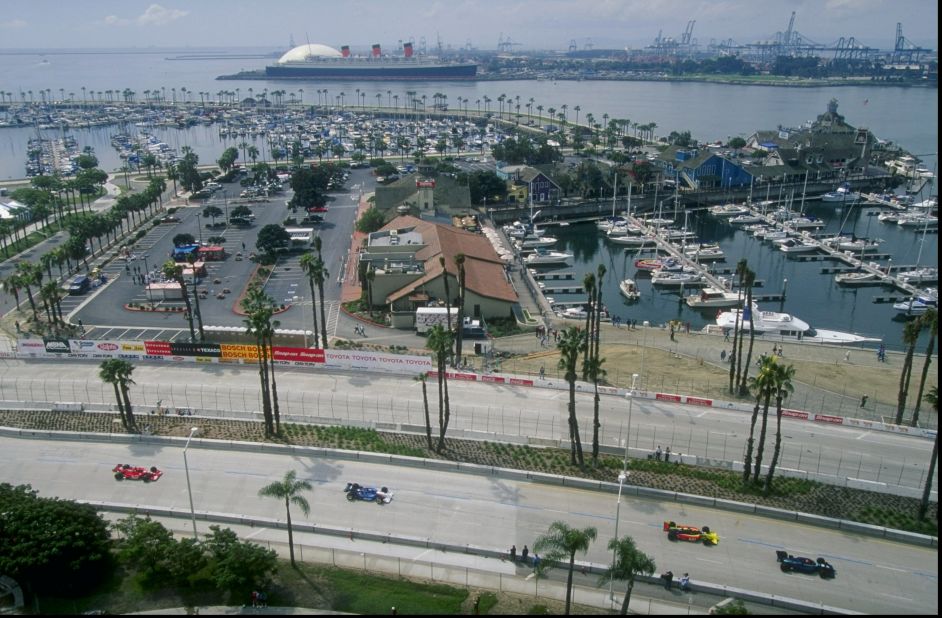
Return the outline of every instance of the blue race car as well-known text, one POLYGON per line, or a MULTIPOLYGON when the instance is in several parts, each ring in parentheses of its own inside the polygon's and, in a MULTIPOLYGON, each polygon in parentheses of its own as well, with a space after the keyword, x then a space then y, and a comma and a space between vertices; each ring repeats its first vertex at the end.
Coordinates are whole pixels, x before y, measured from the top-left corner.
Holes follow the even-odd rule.
POLYGON ((385 486, 378 489, 374 487, 367 487, 354 483, 348 482, 344 490, 348 501, 363 500, 363 501, 374 502, 381 505, 391 502, 393 494, 385 486))
POLYGON ((782 572, 796 571, 808 574, 817 574, 824 579, 830 579, 835 577, 836 572, 833 566, 823 558, 819 557, 815 560, 806 557, 794 556, 789 554, 783 550, 776 550, 777 559, 780 563, 780 568, 782 572))

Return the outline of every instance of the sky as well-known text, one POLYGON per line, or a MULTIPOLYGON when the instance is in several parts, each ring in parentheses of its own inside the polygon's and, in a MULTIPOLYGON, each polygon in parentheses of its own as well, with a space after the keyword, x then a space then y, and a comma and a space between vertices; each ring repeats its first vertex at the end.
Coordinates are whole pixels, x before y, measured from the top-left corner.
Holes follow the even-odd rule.
POLYGON ((810 41, 825 45, 852 37, 865 46, 893 49, 897 21, 902 23, 904 36, 914 44, 938 50, 938 0, 271 0, 163 0, 159 2, 132 0, 93 0, 89 2, 64 2, 60 0, 3 0, 0 15, 0 50, 63 48, 231 47, 245 46, 286 49, 292 36, 295 43, 321 43, 337 47, 347 43, 356 50, 378 43, 391 50, 404 40, 425 41, 431 50, 440 38, 444 47, 495 50, 500 39, 512 41, 512 50, 567 50, 572 42, 579 48, 639 48, 651 44, 658 33, 679 40, 689 21, 696 20, 692 36, 701 45, 732 39, 738 44, 774 40, 776 33, 786 31, 792 11, 796 13, 794 30, 810 41))

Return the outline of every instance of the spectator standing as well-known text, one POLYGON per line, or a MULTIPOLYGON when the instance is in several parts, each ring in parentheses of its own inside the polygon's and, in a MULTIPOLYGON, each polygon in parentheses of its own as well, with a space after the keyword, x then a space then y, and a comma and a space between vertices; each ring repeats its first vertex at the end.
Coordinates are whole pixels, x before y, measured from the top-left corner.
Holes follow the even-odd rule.
POLYGON ((660 462, 662 453, 661 447, 659 444, 655 452, 655 459, 660 462))
POLYGON ((689 591, 689 574, 685 572, 680 580, 680 586, 681 590, 685 592, 689 591))
POLYGON ((665 462, 670 462, 671 450, 670 446, 667 446, 665 452, 665 462))
POLYGON ((526 565, 528 560, 529 550, 526 544, 525 544, 523 549, 521 553, 522 562, 526 565))
POLYGON ((672 589, 672 585, 673 575, 672 571, 669 570, 661 576, 664 580, 665 584, 665 589, 669 591, 672 589))
POLYGON ((511 550, 510 548, 509 553, 510 561, 514 563, 516 562, 516 550, 517 552, 515 545, 512 545, 511 550))

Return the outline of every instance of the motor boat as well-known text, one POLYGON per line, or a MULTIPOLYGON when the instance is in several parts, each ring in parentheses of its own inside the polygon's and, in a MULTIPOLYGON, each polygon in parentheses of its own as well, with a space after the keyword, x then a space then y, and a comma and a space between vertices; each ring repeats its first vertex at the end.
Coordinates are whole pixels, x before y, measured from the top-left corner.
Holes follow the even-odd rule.
POLYGON ((864 271, 858 271, 836 274, 834 278, 836 283, 843 286, 854 286, 867 285, 881 282, 882 278, 874 272, 864 271))
POLYGON ((636 236, 630 235, 624 235, 626 236, 612 237, 608 237, 608 240, 612 243, 636 248, 656 245, 657 241, 653 236, 647 235, 636 236))
POLYGON ((899 313, 905 315, 921 315, 925 313, 930 309, 938 309, 938 293, 937 289, 927 288, 910 298, 896 303, 892 307, 899 313))
POLYGON ((797 216, 799 217, 794 217, 786 222, 786 225, 795 229, 818 228, 826 226, 826 222, 823 221, 814 217, 797 216))
POLYGON ((753 224, 762 222, 765 220, 762 216, 750 212, 738 215, 729 219, 729 223, 732 225, 738 225, 753 224))
POLYGON ((572 253, 556 251, 548 251, 538 247, 533 253, 524 258, 527 263, 533 265, 567 263, 574 257, 572 253))
POLYGON ((519 241, 519 247, 522 249, 532 249, 540 247, 548 247, 554 245, 558 242, 556 238, 548 236, 536 237, 530 236, 519 241))
POLYGON ((699 286, 703 284, 703 279, 702 275, 696 273, 655 271, 652 275, 652 284, 658 286, 676 287, 687 286, 699 286))
POLYGON ((620 282, 619 287, 621 294, 629 301, 636 301, 640 299, 640 293, 633 279, 625 279, 620 282))
POLYGON ((660 231, 661 237, 670 241, 679 240, 684 241, 682 240, 692 241, 696 240, 696 233, 691 231, 677 229, 663 228, 660 231))
POLYGON ((790 236, 788 232, 783 230, 771 230, 765 234, 763 240, 770 242, 774 242, 778 240, 787 240, 790 236))
POLYGON ((684 252, 686 257, 695 261, 719 261, 725 259, 725 253, 717 244, 710 245, 688 246, 684 252))
POLYGON ((855 238, 846 236, 835 236, 829 238, 821 239, 820 242, 832 248, 836 248, 842 251, 850 251, 854 253, 860 253, 878 250, 882 241, 878 239, 855 238))
POLYGON ((896 274, 897 279, 908 284, 929 283, 938 281, 938 269, 930 267, 921 267, 912 270, 901 272, 896 274))
POLYGON ((898 223, 901 216, 903 216, 900 212, 894 211, 885 211, 887 212, 882 212, 878 215, 878 219, 880 222, 893 223, 898 223))
POLYGON ((904 214, 900 216, 897 222, 897 225, 906 227, 925 228, 938 228, 938 218, 929 214, 915 213, 910 214, 904 214))
POLYGON ((655 258, 639 259, 635 261, 635 267, 643 271, 678 272, 682 272, 685 268, 683 262, 673 257, 668 257, 664 258, 655 258))
POLYGON ((558 313, 559 317, 567 319, 579 319, 583 320, 587 318, 588 312, 584 308, 580 307, 569 307, 558 313))
POLYGON ((685 301, 687 305, 693 308, 732 307, 737 305, 742 301, 739 293, 723 289, 708 285, 697 294, 692 294, 686 297, 685 301))
POLYGON ((821 196, 821 202, 836 203, 852 202, 860 198, 860 195, 850 190, 848 186, 844 185, 831 192, 826 193, 821 196))
POLYGON ((732 310, 719 312, 714 323, 725 331, 733 331, 738 323, 743 332, 753 331, 756 335, 785 340, 838 344, 848 344, 880 341, 880 339, 844 332, 812 328, 808 323, 787 313, 761 311, 756 303, 752 303, 751 307, 741 310, 737 308, 732 310))
POLYGON ((820 246, 815 242, 797 238, 785 238, 787 239, 773 241, 779 250, 788 254, 813 252, 819 250, 820 246))
POLYGON ((750 208, 742 204, 734 204, 733 203, 709 207, 708 212, 714 216, 723 218, 728 217, 733 217, 746 214, 750 212, 750 208))

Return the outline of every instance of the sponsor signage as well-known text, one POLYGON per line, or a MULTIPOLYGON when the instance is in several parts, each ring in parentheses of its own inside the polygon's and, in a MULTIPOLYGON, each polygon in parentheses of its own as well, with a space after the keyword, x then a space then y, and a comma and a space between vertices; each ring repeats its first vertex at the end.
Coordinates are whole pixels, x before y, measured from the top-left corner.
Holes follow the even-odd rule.
POLYGON ((72 352, 86 352, 91 350, 95 348, 95 341, 89 340, 73 340, 75 339, 69 341, 70 347, 72 352))
POLYGON ((297 362, 321 364, 325 363, 325 350, 321 349, 314 349, 277 346, 273 348, 274 359, 278 362, 297 362))
POLYGON ((71 352, 70 340, 58 338, 44 338, 43 341, 45 348, 45 352, 55 354, 67 354, 71 352))
POLYGON ((145 352, 150 355, 159 355, 168 356, 172 354, 170 344, 169 342, 157 341, 146 341, 143 343, 145 350, 145 352))
POLYGON ((684 401, 688 404, 701 406, 712 407, 712 399, 707 399, 687 396, 684 401))
POLYGON ((227 344, 220 344, 221 358, 226 359, 248 359, 255 360, 258 358, 257 349, 255 345, 231 344, 225 343, 227 344))
POLYGON ((500 376, 482 375, 481 380, 482 382, 499 383, 505 383, 505 378, 500 376))
POLYGON ((656 393, 654 398, 657 400, 669 401, 679 403, 682 401, 681 396, 672 394, 656 393))
POLYGON ((827 415, 820 414, 816 414, 813 420, 816 422, 822 422, 836 424, 843 424, 843 417, 827 415))
POLYGON ((534 384, 533 380, 527 379, 513 378, 509 378, 509 384, 513 385, 532 386, 534 384))
POLYGON ((219 357, 221 354, 220 345, 212 343, 199 343, 177 342, 170 342, 170 354, 184 356, 211 357, 219 357))
POLYGON ((476 374, 458 373, 446 373, 447 376, 452 379, 468 381, 476 381, 477 379, 476 374))
POLYGON ((138 342, 120 342, 120 350, 127 352, 146 352, 144 344, 142 342, 138 342))
POLYGON ((95 348, 104 352, 113 352, 118 351, 119 347, 116 343, 110 342, 97 342, 95 348))
POLYGON ((426 356, 401 355, 362 351, 324 350, 324 363, 329 367, 335 367, 345 369, 359 369, 397 373, 422 373, 434 370, 431 358, 426 356))
POLYGON ((787 409, 783 409, 782 414, 784 417, 798 418, 806 421, 809 417, 809 413, 797 410, 787 409))

